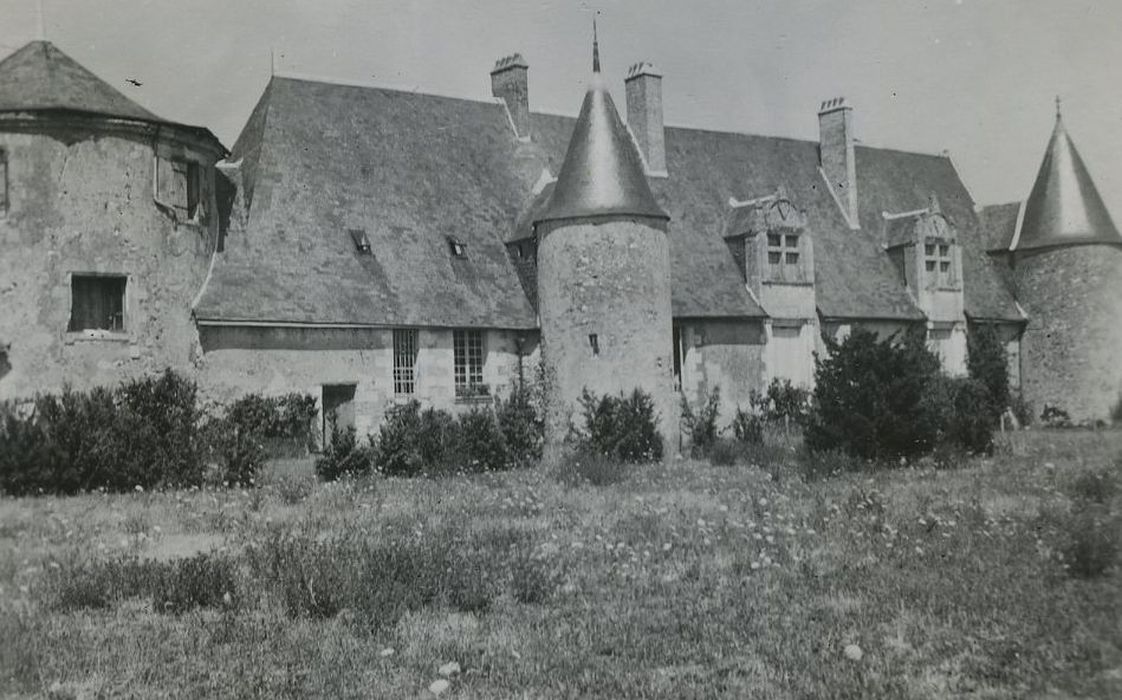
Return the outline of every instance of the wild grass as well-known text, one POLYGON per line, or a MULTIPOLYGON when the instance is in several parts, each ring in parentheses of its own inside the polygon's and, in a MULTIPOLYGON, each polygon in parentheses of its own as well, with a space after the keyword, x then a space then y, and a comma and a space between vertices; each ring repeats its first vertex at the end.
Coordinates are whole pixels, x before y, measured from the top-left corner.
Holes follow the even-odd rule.
POLYGON ((1122 433, 1039 432, 1005 435, 998 455, 937 464, 932 459, 885 470, 826 464, 808 471, 791 436, 772 436, 758 451, 723 467, 689 459, 634 467, 619 475, 559 479, 554 467, 435 479, 360 478, 327 484, 312 482, 310 463, 286 462, 257 489, 178 491, 0 500, 0 695, 216 697, 390 697, 423 695, 448 661, 461 665, 447 695, 460 697, 563 696, 632 697, 1122 697, 1122 575, 1118 560, 1120 494, 1084 474, 1117 474, 1122 433))

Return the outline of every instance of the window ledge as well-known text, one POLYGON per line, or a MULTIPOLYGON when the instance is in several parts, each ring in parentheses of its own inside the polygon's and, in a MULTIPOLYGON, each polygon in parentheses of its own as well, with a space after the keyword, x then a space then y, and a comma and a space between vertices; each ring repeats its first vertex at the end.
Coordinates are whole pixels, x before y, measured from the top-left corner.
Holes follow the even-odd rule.
POLYGON ((76 342, 106 342, 127 343, 132 341, 132 337, 130 333, 121 331, 113 331, 88 329, 80 331, 67 331, 65 335, 65 339, 68 344, 76 342))

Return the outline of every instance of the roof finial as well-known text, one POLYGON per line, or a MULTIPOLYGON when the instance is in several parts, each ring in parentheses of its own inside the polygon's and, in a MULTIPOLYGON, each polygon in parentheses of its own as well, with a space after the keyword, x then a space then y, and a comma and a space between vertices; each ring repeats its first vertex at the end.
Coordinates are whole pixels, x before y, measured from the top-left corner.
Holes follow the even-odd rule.
POLYGON ((275 47, 271 46, 270 49, 270 76, 274 77, 276 73, 275 47))
MULTIPOLYGON (((594 13, 593 24, 594 35, 593 40, 593 73, 600 73, 600 63, 598 45, 596 18, 594 13)), ((598 10, 596 14, 598 14, 598 10)))
POLYGON ((1056 116, 1059 120, 1062 116, 1062 102, 1061 98, 1058 94, 1055 99, 1056 109, 1056 116))

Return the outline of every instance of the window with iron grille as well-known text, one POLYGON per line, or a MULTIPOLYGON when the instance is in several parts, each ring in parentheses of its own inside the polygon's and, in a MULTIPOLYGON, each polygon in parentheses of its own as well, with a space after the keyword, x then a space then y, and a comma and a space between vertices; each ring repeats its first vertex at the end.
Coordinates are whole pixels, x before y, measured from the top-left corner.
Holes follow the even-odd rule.
POLYGON ((418 353, 418 332, 414 329, 393 329, 394 364, 393 368, 394 392, 398 395, 411 395, 415 393, 416 365, 418 353))
POLYGON ((124 331, 125 292, 128 278, 121 276, 99 275, 75 275, 71 277, 71 314, 68 326, 69 331, 97 330, 116 331, 124 331))
POLYGON ((799 261, 799 234, 768 234, 768 261, 771 266, 796 266, 799 261))
POLYGON ((478 330, 454 330, 454 375, 456 396, 461 397, 475 396, 486 393, 486 388, 483 382, 483 366, 484 362, 483 333, 478 330))
POLYGON ((941 239, 928 238, 925 243, 924 251, 925 269, 935 283, 940 286, 947 286, 954 283, 954 268, 951 244, 941 239))

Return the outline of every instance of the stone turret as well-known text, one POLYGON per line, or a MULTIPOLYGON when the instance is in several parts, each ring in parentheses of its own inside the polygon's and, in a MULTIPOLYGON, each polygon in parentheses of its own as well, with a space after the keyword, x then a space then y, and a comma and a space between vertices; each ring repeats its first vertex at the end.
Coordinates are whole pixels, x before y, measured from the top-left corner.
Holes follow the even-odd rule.
POLYGON ((598 46, 594 43, 594 71, 557 182, 546 208, 533 221, 538 242, 538 293, 542 340, 542 357, 549 385, 547 408, 547 441, 555 445, 567 436, 571 421, 580 421, 576 403, 586 387, 599 395, 626 393, 638 388, 650 394, 659 413, 666 454, 672 454, 678 447, 677 406, 673 389, 669 245, 666 214, 653 195, 645 175, 642 160, 599 73, 598 46))

